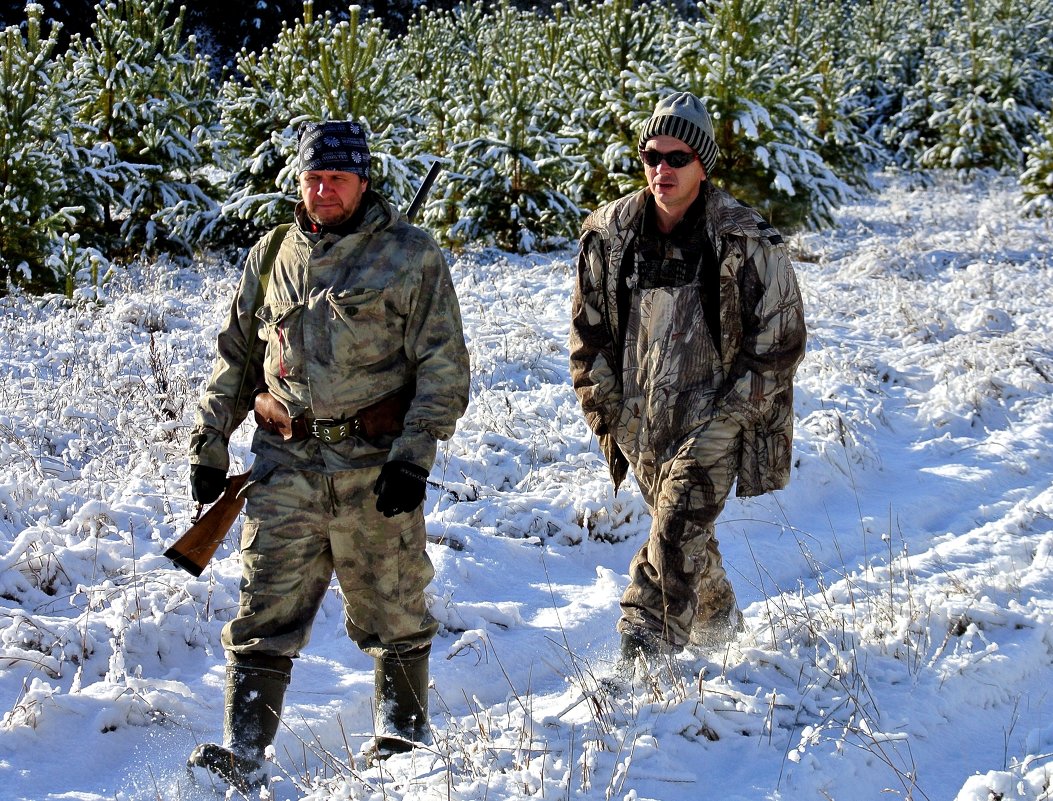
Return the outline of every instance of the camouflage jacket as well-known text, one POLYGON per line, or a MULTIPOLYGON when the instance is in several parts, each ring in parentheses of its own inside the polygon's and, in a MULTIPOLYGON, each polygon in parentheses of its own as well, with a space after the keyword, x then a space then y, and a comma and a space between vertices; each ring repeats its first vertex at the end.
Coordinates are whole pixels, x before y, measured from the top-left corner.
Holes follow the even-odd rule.
MULTIPOLYGON (((706 395, 708 408, 695 410, 694 425, 719 426, 741 433, 737 495, 756 495, 783 487, 789 479, 792 436, 792 384, 794 372, 804 355, 806 335, 802 302, 796 278, 780 234, 753 211, 707 181, 702 184, 705 200, 704 225, 719 260, 719 363, 712 371, 717 385, 706 395)), ((573 384, 590 428, 598 435, 616 487, 625 476, 629 464, 622 452, 641 439, 639 432, 629 436, 624 429, 625 409, 638 399, 623 397, 625 358, 625 321, 620 319, 619 300, 627 292, 626 277, 632 270, 633 239, 637 234, 648 197, 646 189, 599 208, 586 219, 581 234, 570 333, 570 365, 573 384)), ((643 428, 657 423, 644 419, 638 423, 643 428)), ((678 358, 678 354, 668 353, 669 361, 678 358)))
POLYGON ((306 412, 318 419, 343 419, 410 384, 417 387, 401 433, 370 442, 356 436, 332 445, 313 437, 288 441, 257 427, 251 450, 270 460, 325 474, 402 458, 430 470, 435 458, 437 440, 451 437, 469 399, 469 364, 458 303, 448 266, 439 247, 428 233, 405 222, 384 198, 368 190, 361 224, 351 235, 309 234, 301 203, 297 208, 297 222, 287 230, 277 254, 261 307, 254 309, 262 261, 273 230, 251 249, 226 324, 218 339, 219 356, 198 408, 191 438, 190 462, 228 470, 228 438, 250 411, 255 390, 266 389, 295 417, 306 412), (247 368, 245 361, 255 313, 258 339, 247 368), (245 388, 237 402, 245 369, 245 388))

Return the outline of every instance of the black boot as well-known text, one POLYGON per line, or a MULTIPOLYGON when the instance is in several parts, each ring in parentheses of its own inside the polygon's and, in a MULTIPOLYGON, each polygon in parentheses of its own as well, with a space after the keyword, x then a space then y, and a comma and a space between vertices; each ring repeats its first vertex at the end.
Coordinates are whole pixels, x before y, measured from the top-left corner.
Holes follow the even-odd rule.
POLYGON ((646 661, 650 662, 660 655, 661 650, 659 646, 657 636, 641 629, 636 629, 621 634, 620 653, 622 662, 633 663, 641 657, 646 661))
POLYGON ((682 647, 673 645, 661 637, 657 632, 637 627, 633 627, 621 634, 619 658, 615 666, 614 677, 617 681, 628 682, 665 664, 681 651, 682 647))
POLYGON ((391 652, 375 660, 375 693, 377 712, 377 736, 370 753, 370 761, 382 760, 395 753, 403 753, 412 749, 415 744, 431 742, 428 721, 429 646, 404 653, 391 652))
POLYGON ((700 610, 693 621, 690 636, 690 644, 706 648, 720 648, 725 646, 745 630, 741 613, 733 596, 731 605, 705 617, 706 610, 700 610))
POLYGON ((227 670, 224 724, 224 746, 207 742, 196 747, 188 759, 188 767, 203 767, 245 795, 265 783, 264 762, 265 749, 273 742, 277 732, 284 695, 291 676, 291 658, 263 655, 250 656, 235 656, 227 670))

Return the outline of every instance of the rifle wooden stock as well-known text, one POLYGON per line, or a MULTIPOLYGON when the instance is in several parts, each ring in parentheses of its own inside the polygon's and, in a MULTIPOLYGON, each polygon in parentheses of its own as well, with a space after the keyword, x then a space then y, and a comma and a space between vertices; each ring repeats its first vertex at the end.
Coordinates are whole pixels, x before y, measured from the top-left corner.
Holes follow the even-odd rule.
POLYGON ((244 499, 238 497, 238 493, 247 481, 249 472, 229 477, 226 488, 220 498, 171 546, 164 552, 164 556, 171 560, 174 564, 196 577, 201 574, 225 537, 244 505, 244 499))

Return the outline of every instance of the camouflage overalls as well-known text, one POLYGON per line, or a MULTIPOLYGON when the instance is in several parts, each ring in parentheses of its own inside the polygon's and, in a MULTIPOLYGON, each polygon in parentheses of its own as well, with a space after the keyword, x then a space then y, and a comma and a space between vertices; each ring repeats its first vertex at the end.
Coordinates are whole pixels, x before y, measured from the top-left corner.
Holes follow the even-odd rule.
POLYGON ((252 250, 219 343, 220 356, 199 407, 192 443, 191 462, 227 470, 227 440, 251 408, 253 388, 265 389, 282 402, 292 417, 305 413, 316 419, 343 419, 410 384, 417 388, 400 433, 369 440, 357 435, 332 445, 312 436, 290 441, 257 427, 251 447, 256 456, 244 494, 247 499, 242 538, 243 573, 238 614, 223 630, 223 646, 235 656, 295 657, 308 640, 312 623, 335 571, 344 599, 348 635, 371 656, 419 650, 429 645, 437 627, 426 608, 424 590, 434 572, 427 556, 423 509, 389 518, 376 511, 372 489, 384 462, 401 458, 430 470, 436 454, 436 441, 450 437, 468 402, 469 366, 458 304, 444 256, 429 234, 404 222, 385 199, 368 190, 357 226, 349 233, 312 234, 301 204, 278 252, 262 306, 257 310, 259 342, 247 370, 247 391, 239 395, 266 237, 252 250))
POLYGON ((739 495, 753 495, 783 486, 788 479, 792 423, 792 376, 804 353, 805 331, 799 290, 781 238, 760 217, 706 181, 695 204, 670 239, 651 235, 646 221, 649 196, 645 190, 596 210, 583 226, 572 315, 571 376, 590 427, 598 435, 617 487, 630 465, 653 515, 650 536, 630 564, 630 583, 623 596, 619 631, 650 631, 675 650, 688 643, 692 630, 728 614, 736 600, 722 563, 713 527, 737 478, 739 495))

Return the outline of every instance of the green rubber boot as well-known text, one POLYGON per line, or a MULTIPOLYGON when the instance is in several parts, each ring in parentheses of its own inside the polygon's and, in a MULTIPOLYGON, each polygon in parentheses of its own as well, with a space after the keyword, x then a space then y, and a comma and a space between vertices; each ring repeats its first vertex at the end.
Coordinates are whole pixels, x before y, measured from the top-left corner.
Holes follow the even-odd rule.
POLYGON ((272 744, 277 732, 284 695, 291 677, 292 660, 285 657, 257 656, 240 656, 228 666, 225 698, 224 745, 204 743, 196 747, 188 759, 188 768, 201 767, 244 794, 263 786, 266 781, 264 766, 266 747, 272 744))
POLYGON ((377 735, 369 756, 371 762, 385 759, 393 754, 409 752, 415 745, 432 742, 428 720, 428 694, 430 646, 407 653, 390 652, 375 661, 375 693, 377 713, 376 722, 377 735))

